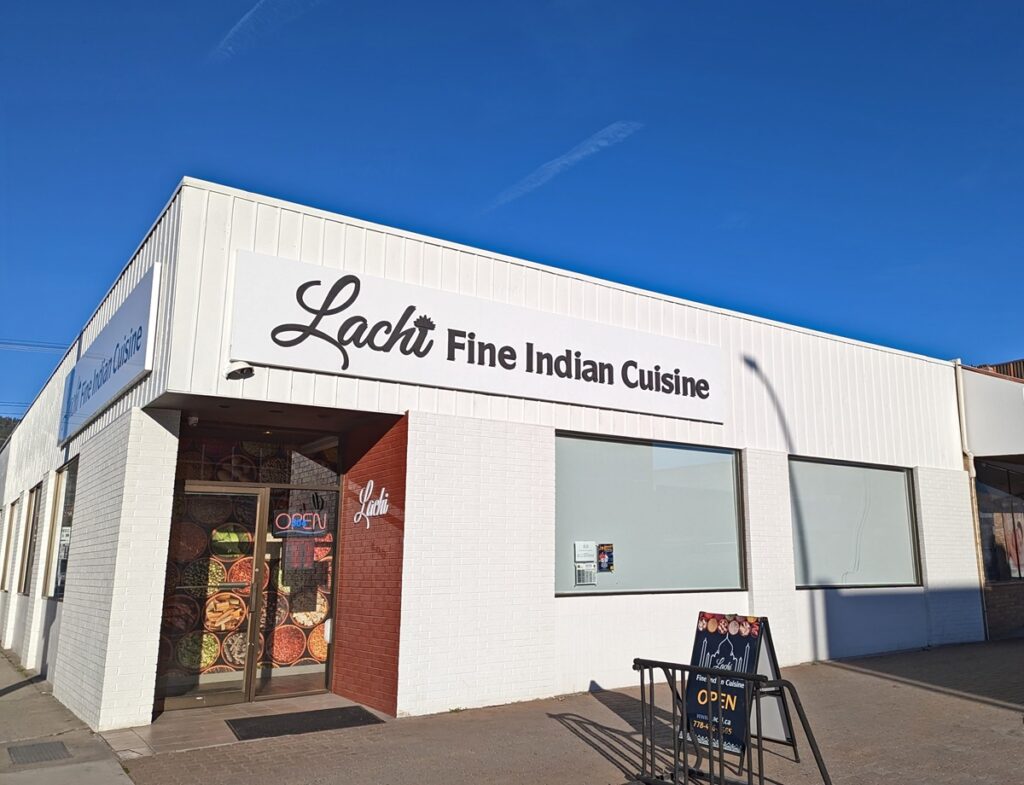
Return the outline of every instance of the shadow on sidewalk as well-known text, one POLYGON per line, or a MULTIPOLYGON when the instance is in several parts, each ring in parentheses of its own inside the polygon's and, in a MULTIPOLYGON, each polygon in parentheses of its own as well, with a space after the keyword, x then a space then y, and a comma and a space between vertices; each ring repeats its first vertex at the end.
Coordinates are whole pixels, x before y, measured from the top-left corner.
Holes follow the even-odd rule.
MULTIPOLYGON (((627 725, 626 729, 604 725, 591 718, 575 713, 551 714, 547 715, 621 771, 626 783, 634 783, 641 767, 642 743, 642 705, 640 700, 620 691, 605 690, 592 680, 589 691, 591 696, 627 725)), ((655 687, 656 701, 654 712, 655 770, 670 771, 672 764, 673 735, 672 728, 672 712, 659 707, 671 703, 667 685, 660 684, 655 687)), ((766 760, 771 758, 790 763, 789 759, 776 750, 765 746, 764 753, 766 760)), ((726 764, 726 776, 741 777, 742 771, 727 759, 726 764)), ((695 758, 691 758, 690 765, 700 767, 704 757, 697 748, 695 758)), ((765 782, 774 785, 783 785, 780 781, 765 774, 765 782)), ((801 732, 800 739, 807 744, 801 732)))
POLYGON ((826 661, 821 664, 965 699, 990 706, 1020 711, 1024 708, 1024 639, 945 646, 933 649, 836 661, 826 661))
MULTIPOLYGON (((588 717, 576 713, 548 714, 548 716, 600 755, 622 773, 625 782, 634 782, 640 768, 642 750, 641 705, 639 700, 620 692, 605 691, 597 683, 592 681, 589 688, 590 695, 620 718, 628 727, 613 727, 599 723, 588 717)), ((671 749, 671 713, 656 710, 655 723, 655 734, 660 740, 667 737, 671 749)), ((671 765, 670 755, 658 754, 657 760, 659 767, 666 768, 671 765)))
POLYGON ((41 676, 35 675, 26 678, 20 681, 12 683, 0 688, 0 697, 3 697, 20 689, 42 683, 46 680, 41 676))

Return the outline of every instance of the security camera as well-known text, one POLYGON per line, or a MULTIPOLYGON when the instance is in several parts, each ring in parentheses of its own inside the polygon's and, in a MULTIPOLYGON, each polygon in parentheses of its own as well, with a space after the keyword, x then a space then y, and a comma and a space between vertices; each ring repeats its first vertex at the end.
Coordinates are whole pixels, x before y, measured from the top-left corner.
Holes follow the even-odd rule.
POLYGON ((251 378, 254 374, 254 368, 248 363, 240 361, 234 361, 229 364, 225 371, 225 378, 231 380, 238 380, 251 378))

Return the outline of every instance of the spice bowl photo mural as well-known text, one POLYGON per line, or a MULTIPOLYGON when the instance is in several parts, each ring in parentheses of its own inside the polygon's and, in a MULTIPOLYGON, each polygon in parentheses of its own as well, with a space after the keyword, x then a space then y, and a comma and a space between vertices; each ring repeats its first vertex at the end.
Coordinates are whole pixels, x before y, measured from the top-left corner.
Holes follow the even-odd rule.
POLYGON ((206 437, 182 440, 179 456, 179 481, 172 512, 158 667, 157 693, 166 708, 247 700, 265 696, 324 691, 333 612, 332 592, 339 495, 337 439, 320 439, 319 451, 287 445, 243 440, 233 441, 206 437))

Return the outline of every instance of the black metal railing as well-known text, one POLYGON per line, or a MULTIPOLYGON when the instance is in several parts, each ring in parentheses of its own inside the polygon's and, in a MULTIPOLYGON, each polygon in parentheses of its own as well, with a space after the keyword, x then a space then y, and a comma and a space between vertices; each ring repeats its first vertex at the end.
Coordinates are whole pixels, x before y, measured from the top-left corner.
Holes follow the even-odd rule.
MULTIPOLYGON (((765 785, 762 699, 779 699, 788 719, 788 700, 792 702, 824 785, 831 785, 830 777, 794 685, 786 680, 771 680, 764 675, 698 667, 683 664, 636 658, 632 667, 640 674, 641 709, 641 764, 637 780, 652 785, 702 783, 713 785, 765 785), (741 682, 744 710, 751 713, 753 722, 746 721, 741 754, 727 753, 724 700, 708 700, 707 721, 700 724, 701 730, 706 727, 706 744, 693 730, 687 707, 687 684, 695 675, 710 685, 741 682), (672 712, 657 709, 655 671, 663 672, 672 712), (727 772, 739 776, 747 775, 745 780, 727 776, 727 772)), ((795 737, 791 743, 796 763, 799 759, 795 737)))

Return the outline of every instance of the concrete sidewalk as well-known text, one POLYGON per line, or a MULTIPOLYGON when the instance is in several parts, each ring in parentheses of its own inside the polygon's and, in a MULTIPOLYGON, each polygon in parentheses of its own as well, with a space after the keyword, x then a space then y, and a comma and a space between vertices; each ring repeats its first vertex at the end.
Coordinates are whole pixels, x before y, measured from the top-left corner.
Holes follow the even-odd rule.
POLYGON ((66 783, 77 785, 130 785, 130 781, 110 747, 96 734, 51 696, 49 683, 19 668, 7 652, 0 656, 0 785, 54 785, 66 783), (47 751, 62 756, 58 759, 35 763, 15 764, 11 751, 16 755, 47 751), (38 744, 47 744, 49 749, 32 748, 38 744))
MULTIPOLYGON (((640 757, 640 718, 638 689, 586 693, 505 706, 396 720, 385 724, 259 740, 151 756, 125 762, 136 785, 348 785, 415 783, 421 785, 548 783, 555 785, 620 785, 633 779, 640 757)), ((1024 781, 1024 641, 967 645, 838 663, 823 663, 787 669, 783 675, 796 684, 835 785, 890 785, 912 781, 934 785, 1008 785, 1024 781)), ((767 756, 766 772, 774 783, 805 785, 820 782, 805 740, 798 735, 805 764, 795 765, 784 748, 767 756)))

